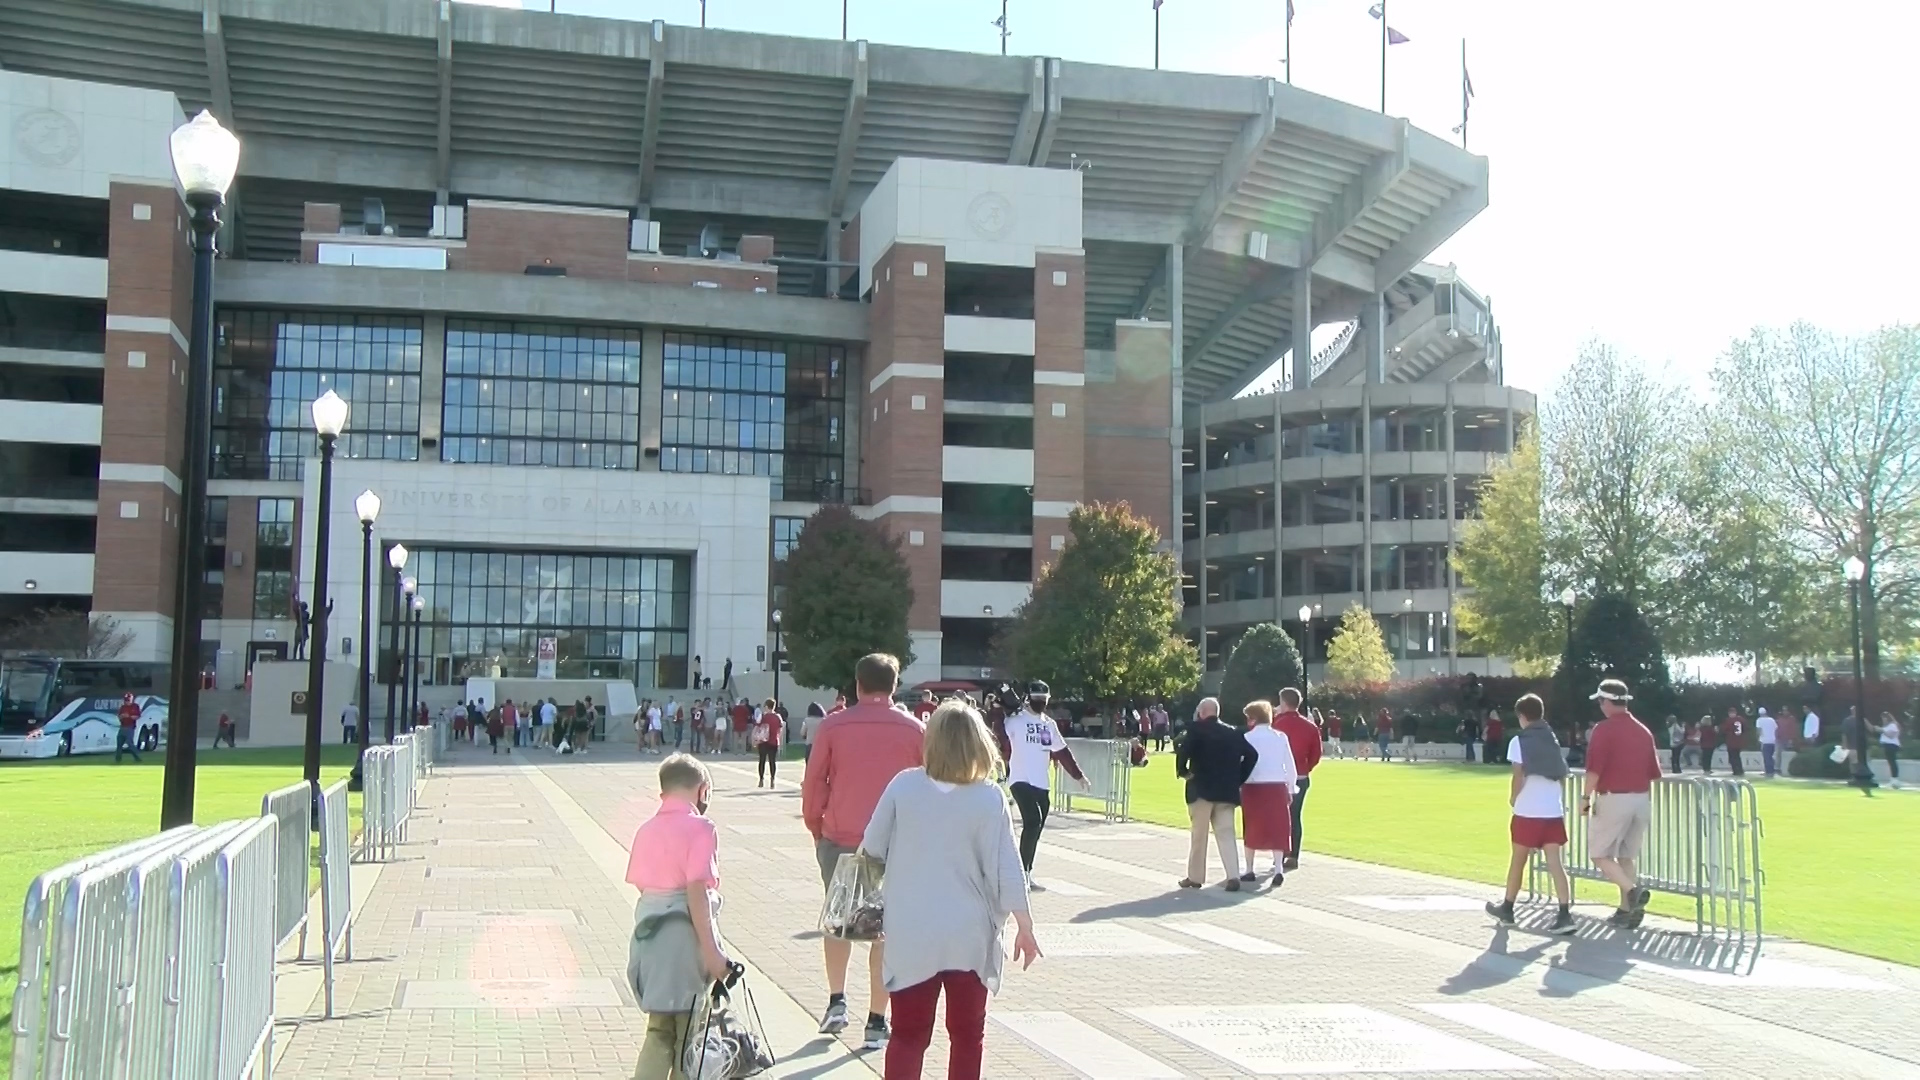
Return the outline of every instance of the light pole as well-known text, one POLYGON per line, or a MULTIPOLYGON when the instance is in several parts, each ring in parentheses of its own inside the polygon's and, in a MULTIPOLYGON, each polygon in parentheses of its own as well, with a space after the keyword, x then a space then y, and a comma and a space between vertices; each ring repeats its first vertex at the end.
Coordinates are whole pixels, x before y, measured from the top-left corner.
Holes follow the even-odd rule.
POLYGON ((1307 668, 1311 645, 1311 631, 1313 611, 1312 606, 1303 604, 1296 613, 1302 625, 1301 667, 1302 692, 1304 697, 1308 685, 1307 668))
POLYGON ((323 735, 325 659, 328 640, 328 588, 332 463, 336 441, 348 421, 350 406, 331 389, 312 402, 311 413, 319 442, 320 456, 312 588, 312 639, 315 644, 309 656, 308 692, 304 776, 318 798, 321 744, 323 735))
POLYGON ((403 582, 402 573, 408 559, 408 552, 403 544, 396 543, 387 550, 387 561, 393 572, 393 600, 388 653, 392 667, 389 672, 386 715, 384 733, 386 744, 391 745, 395 739, 396 692, 398 685, 400 649, 400 623, 404 615, 403 582))
POLYGON ((1571 656, 1573 621, 1573 614, 1577 598, 1577 593, 1572 587, 1568 587, 1560 594, 1559 601, 1564 613, 1565 619, 1566 651, 1571 656))
POLYGON ((775 635, 774 650, 772 658, 773 676, 773 697, 777 705, 780 700, 780 672, 782 633, 782 613, 780 609, 774 609, 771 614, 771 620, 775 635))
POLYGON ((211 363, 214 256, 220 209, 237 170, 239 141, 204 110, 170 135, 172 165, 189 207, 193 269, 188 367, 185 454, 181 492, 182 521, 177 558, 169 698, 169 730, 161 808, 162 829, 193 822, 202 613, 208 500, 206 495, 210 448, 211 363))
POLYGON ((412 602, 417 589, 417 580, 411 576, 404 576, 401 581, 401 601, 396 610, 399 639, 397 655, 400 662, 397 675, 400 683, 401 714, 402 720, 398 729, 403 734, 411 729, 413 711, 411 670, 413 662, 410 629, 412 602))
POLYGON ((408 674, 410 685, 409 699, 411 703, 407 723, 407 730, 412 731, 415 725, 415 714, 419 708, 420 678, 418 665, 420 624, 425 602, 423 597, 416 592, 411 601, 412 614, 409 650, 409 661, 408 674))
POLYGON ((360 717, 356 763, 351 777, 350 790, 360 790, 364 755, 370 745, 370 693, 372 641, 370 592, 372 585, 372 530, 382 504, 379 496, 371 490, 365 490, 355 499, 355 510, 363 530, 363 554, 358 598, 360 609, 360 667, 358 689, 360 717))
POLYGON ((1846 735, 1855 741, 1854 775, 1863 788, 1871 784, 1871 770, 1866 758, 1866 707, 1864 687, 1863 654, 1860 615, 1860 590, 1865 574, 1865 563, 1857 556, 1850 556, 1843 562, 1843 575, 1848 585, 1851 619, 1850 641, 1852 649, 1853 673, 1855 685, 1855 729, 1846 735))

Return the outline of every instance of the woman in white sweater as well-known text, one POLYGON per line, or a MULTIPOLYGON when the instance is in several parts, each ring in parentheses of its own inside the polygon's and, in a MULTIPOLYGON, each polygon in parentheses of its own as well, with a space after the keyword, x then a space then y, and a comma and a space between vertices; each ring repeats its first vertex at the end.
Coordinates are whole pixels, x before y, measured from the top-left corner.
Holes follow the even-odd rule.
POLYGON ((1017 923, 1013 958, 1025 967, 1041 955, 1033 933, 1024 874, 1004 796, 990 780, 1000 769, 996 745, 979 713, 963 702, 949 701, 932 714, 926 725, 924 767, 900 772, 886 787, 864 835, 860 851, 886 863, 883 890, 886 951, 882 972, 892 1005, 894 1028, 886 1051, 885 1080, 918 1079, 931 1038, 937 1002, 944 989, 950 1045, 949 1080, 976 1080, 981 1075, 987 998, 998 987, 1004 961, 1002 933, 1009 914, 1017 923))

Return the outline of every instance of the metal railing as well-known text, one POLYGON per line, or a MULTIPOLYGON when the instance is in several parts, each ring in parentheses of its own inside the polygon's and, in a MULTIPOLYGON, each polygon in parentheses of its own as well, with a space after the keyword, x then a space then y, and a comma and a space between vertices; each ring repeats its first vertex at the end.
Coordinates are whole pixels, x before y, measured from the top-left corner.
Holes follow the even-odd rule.
MULTIPOLYGON (((1763 922, 1761 844, 1764 833, 1752 782, 1727 778, 1667 776, 1654 781, 1650 792, 1651 818, 1637 867, 1639 884, 1650 890, 1694 899, 1696 934, 1725 942, 1744 956, 1750 970, 1761 949, 1763 922)), ((1563 781, 1568 839, 1564 857, 1569 876, 1579 880, 1606 881, 1589 854, 1589 818, 1578 811, 1585 773, 1573 771, 1563 781)), ((1529 891, 1536 897, 1550 893, 1543 855, 1536 853, 1529 866, 1529 891)))
MULTIPOLYGON (((325 1018, 334 1017, 334 962, 344 943, 344 960, 352 960, 351 928, 352 924, 350 868, 352 856, 349 822, 347 781, 342 780, 323 790, 320 798, 321 944, 325 994, 325 1018)), ((305 957, 306 936, 303 930, 300 956, 305 957)))
POLYGON ((1069 738, 1065 742, 1090 785, 1086 791, 1062 769, 1053 769, 1052 802, 1056 808, 1066 811, 1074 810, 1074 800, 1097 803, 1103 819, 1109 822, 1129 821, 1130 809, 1131 741, 1124 739, 1117 740, 1069 738))
POLYGON ((399 736, 391 746, 369 748, 363 756, 363 819, 361 856, 363 861, 384 861, 405 838, 408 822, 416 803, 416 787, 419 781, 418 744, 428 738, 423 732, 399 736))
MULTIPOLYGON (((280 820, 262 816, 230 840, 215 858, 216 885, 226 920, 225 933, 220 943, 217 1078, 238 1078, 252 1075, 254 1063, 263 1063, 262 1073, 270 1073, 274 1002, 278 877, 280 820)), ((303 858, 299 879, 304 902, 306 866, 303 858)), ((309 839, 304 831, 299 837, 303 855, 309 839)))
POLYGON ((263 797, 261 815, 276 818, 280 826, 277 835, 277 884, 272 906, 276 948, 286 943, 296 931, 300 933, 303 956, 308 906, 308 874, 313 813, 313 788, 304 781, 269 792, 263 797))

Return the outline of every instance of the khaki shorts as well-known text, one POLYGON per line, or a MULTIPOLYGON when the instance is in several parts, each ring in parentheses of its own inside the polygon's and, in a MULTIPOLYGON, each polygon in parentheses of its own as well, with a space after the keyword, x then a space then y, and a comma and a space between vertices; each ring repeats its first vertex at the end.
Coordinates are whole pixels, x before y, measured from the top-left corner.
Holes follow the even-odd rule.
POLYGON ((1595 795, 1588 827, 1588 854, 1590 858, 1632 860, 1640 856, 1650 822, 1650 793, 1612 793, 1595 795))
POLYGON ((816 855, 823 886, 830 886, 839 858, 843 855, 854 853, 855 849, 840 846, 825 838, 816 841, 816 855))

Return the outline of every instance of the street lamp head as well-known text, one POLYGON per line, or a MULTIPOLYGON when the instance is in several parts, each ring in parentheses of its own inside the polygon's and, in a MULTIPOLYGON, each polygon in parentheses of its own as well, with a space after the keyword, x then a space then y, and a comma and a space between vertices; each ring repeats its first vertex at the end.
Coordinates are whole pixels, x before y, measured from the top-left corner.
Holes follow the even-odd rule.
POLYGON ((403 577, 402 582, 403 593, 408 596, 412 596, 417 592, 418 584, 417 579, 410 575, 403 577))
POLYGON ((1864 562, 1857 556, 1850 556, 1843 562, 1843 572, 1847 582, 1857 584, 1863 580, 1866 568, 1864 562))
POLYGON ((1568 587, 1560 594, 1559 601, 1562 606, 1570 609, 1575 606, 1577 598, 1577 593, 1574 588, 1568 587))
POLYGON ((983 616, 987 618, 992 618, 994 614, 994 608, 990 605, 983 605, 982 610, 983 616))
POLYGON ((208 111, 202 110, 194 118, 170 133, 170 151, 175 175, 184 192, 191 196, 207 196, 223 199, 235 176, 240 147, 237 138, 220 124, 208 111))
POLYGON ((1307 605, 1302 605, 1298 610, 1297 614, 1301 622, 1306 623, 1311 621, 1313 614, 1313 610, 1311 606, 1307 605))
POLYGON ((376 493, 369 489, 356 496, 354 505, 359 521, 366 525, 372 525, 377 519, 381 506, 381 500, 376 493))
POLYGON ((1403 599, 1403 608, 1410 610, 1414 607, 1414 601, 1413 597, 1409 596, 1403 599))
POLYGON ((771 618, 772 622, 776 627, 781 624, 783 616, 780 609, 774 609, 771 613, 771 618))
POLYGON ((411 602, 412 610, 417 614, 423 610, 425 605, 423 597, 415 594, 411 602))
POLYGON ((388 560, 391 567, 397 571, 403 569, 407 562, 409 554, 403 544, 396 543, 389 549, 388 560))
POLYGON ((323 438, 337 437, 344 429, 348 420, 350 409, 348 402, 330 389, 312 403, 311 410, 316 432, 323 438))

